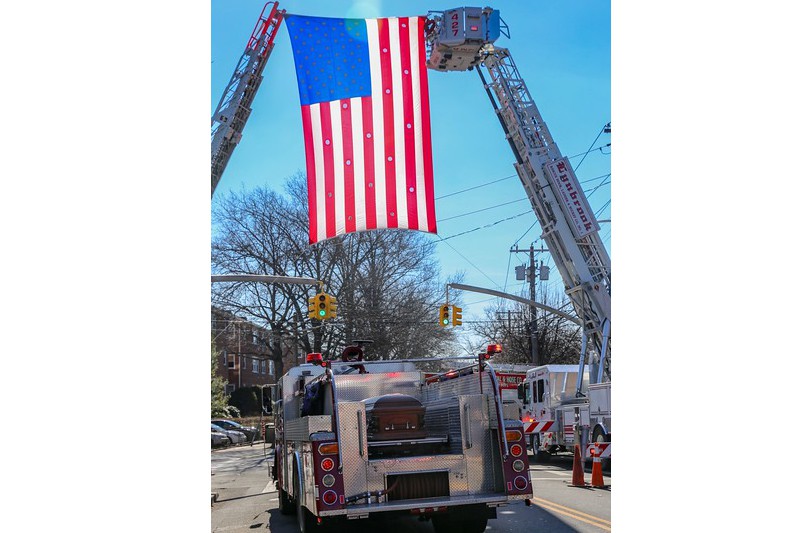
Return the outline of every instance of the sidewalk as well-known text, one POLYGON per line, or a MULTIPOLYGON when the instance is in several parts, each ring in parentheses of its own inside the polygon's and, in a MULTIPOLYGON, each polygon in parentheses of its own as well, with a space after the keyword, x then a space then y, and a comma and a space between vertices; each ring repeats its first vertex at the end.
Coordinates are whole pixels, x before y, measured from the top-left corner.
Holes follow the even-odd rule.
MULTIPOLYGON (((229 451, 232 450, 251 447, 264 447, 264 439, 258 439, 251 443, 245 443, 211 448, 212 453, 229 451)), ((266 448, 272 449, 272 442, 266 442, 266 448)))

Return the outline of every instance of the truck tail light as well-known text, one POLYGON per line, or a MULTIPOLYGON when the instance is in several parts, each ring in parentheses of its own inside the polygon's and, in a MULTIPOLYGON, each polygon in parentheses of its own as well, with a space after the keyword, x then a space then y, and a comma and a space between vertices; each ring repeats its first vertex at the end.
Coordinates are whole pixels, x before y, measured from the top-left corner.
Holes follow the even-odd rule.
POLYGON ((337 443, 326 443, 328 444, 323 444, 319 446, 319 453, 323 455, 329 455, 338 454, 339 448, 337 443))
POLYGON ((335 464, 332 458, 327 457, 321 460, 320 466, 325 472, 332 470, 335 464))
POLYGON ((505 432, 505 436, 506 440, 511 442, 518 441, 522 439, 522 432, 521 432, 517 430, 506 430, 505 432))
POLYGON ((523 454, 523 449, 521 445, 519 444, 515 444, 510 447, 510 452, 513 456, 518 457, 523 454))
POLYGON ((336 492, 332 490, 328 490, 323 493, 322 500, 326 505, 332 505, 337 502, 338 496, 336 492))

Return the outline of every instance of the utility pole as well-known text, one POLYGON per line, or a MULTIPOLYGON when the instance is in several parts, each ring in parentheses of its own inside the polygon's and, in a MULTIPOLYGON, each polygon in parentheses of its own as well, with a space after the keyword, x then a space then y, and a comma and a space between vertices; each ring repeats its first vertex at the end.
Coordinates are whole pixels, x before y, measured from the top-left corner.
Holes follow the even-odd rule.
MULTIPOLYGON (((529 267, 527 270, 527 278, 530 283, 530 298, 531 302, 536 302, 536 277, 535 252, 542 252, 546 251, 543 247, 539 250, 534 250, 533 242, 528 250, 523 250, 516 246, 510 249, 510 253, 529 253, 529 267)), ((531 333, 531 363, 535 366, 540 365, 540 360, 538 342, 537 310, 535 305, 531 305, 531 325, 530 329, 531 333)), ((516 279, 520 279, 518 275, 516 279)))

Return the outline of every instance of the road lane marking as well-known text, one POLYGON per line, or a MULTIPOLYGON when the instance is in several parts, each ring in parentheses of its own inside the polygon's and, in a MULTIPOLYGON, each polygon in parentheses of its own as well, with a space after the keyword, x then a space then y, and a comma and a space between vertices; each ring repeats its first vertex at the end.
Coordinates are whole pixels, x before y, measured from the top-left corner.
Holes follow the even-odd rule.
POLYGON ((603 522, 609 525, 612 523, 608 520, 573 509, 539 497, 534 497, 534 500, 538 502, 542 502, 548 505, 561 508, 568 511, 585 516, 593 520, 603 522))
POLYGON ((567 507, 535 497, 534 499, 534 503, 542 508, 547 509, 554 512, 597 527, 609 532, 611 531, 610 525, 610 521, 581 512, 571 508, 567 507))

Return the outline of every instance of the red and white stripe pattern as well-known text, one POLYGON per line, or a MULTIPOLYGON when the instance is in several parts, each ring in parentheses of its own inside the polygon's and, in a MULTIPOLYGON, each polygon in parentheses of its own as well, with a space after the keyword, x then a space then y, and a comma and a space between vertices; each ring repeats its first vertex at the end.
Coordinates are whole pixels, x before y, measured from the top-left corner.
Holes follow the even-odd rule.
POLYGON ((403 228, 436 233, 427 71, 425 66, 424 17, 366 19, 368 39, 371 95, 322 102, 301 106, 305 142, 309 206, 309 243, 314 243, 346 233, 384 228, 403 228))
POLYGON ((589 458, 595 457, 602 458, 610 458, 611 454, 610 443, 590 443, 586 448, 584 457, 589 458))
POLYGON ((535 421, 531 422, 523 422, 524 431, 526 434, 533 433, 539 433, 544 432, 549 430, 554 423, 554 421, 535 421))

